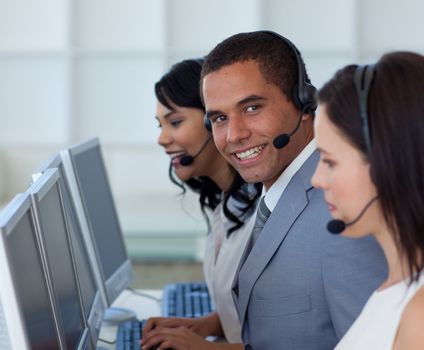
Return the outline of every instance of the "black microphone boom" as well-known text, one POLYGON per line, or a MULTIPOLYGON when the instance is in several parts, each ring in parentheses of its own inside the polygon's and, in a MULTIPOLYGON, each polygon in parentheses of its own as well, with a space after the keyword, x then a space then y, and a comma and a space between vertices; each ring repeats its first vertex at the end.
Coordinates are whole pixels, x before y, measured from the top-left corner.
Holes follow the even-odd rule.
POLYGON ((197 153, 193 156, 188 154, 181 157, 180 160, 180 165, 184 166, 188 166, 193 163, 194 159, 201 153, 208 143, 212 138, 212 136, 210 136, 205 142, 197 153))
POLYGON ((370 200, 355 219, 348 223, 345 223, 343 220, 337 219, 330 220, 327 224, 327 229, 330 233, 335 234, 339 234, 343 232, 347 226, 353 225, 354 224, 363 216, 366 211, 370 206, 378 197, 376 196, 370 200))
POLYGON ((275 148, 280 149, 284 147, 289 143, 290 139, 291 136, 296 133, 298 129, 299 129, 303 114, 304 114, 304 108, 300 113, 298 121, 295 127, 291 133, 287 134, 286 133, 278 135, 273 141, 273 144, 275 148))

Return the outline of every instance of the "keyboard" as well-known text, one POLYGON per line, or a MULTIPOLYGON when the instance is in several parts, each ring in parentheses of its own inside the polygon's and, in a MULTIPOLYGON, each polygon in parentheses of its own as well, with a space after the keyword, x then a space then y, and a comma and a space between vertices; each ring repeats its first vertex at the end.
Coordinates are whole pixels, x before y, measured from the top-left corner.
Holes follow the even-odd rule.
MULTIPOLYGON (((212 301, 206 284, 201 282, 189 282, 187 283, 179 283, 166 285, 163 291, 162 312, 162 316, 167 317, 200 317, 214 311, 215 308, 212 301)), ((116 340, 116 350, 140 350, 140 343, 142 336, 142 330, 147 320, 138 320, 134 319, 129 321, 124 322, 119 325, 116 340)))
POLYGON ((187 283, 179 283, 166 285, 163 291, 162 308, 162 316, 167 317, 201 317, 215 310, 215 307, 211 298, 206 284, 201 282, 189 282, 187 283))
POLYGON ((142 336, 142 329, 144 325, 147 320, 141 320, 141 321, 133 319, 129 321, 124 322, 119 325, 117 334, 116 343, 116 350, 140 350, 140 343, 142 336))

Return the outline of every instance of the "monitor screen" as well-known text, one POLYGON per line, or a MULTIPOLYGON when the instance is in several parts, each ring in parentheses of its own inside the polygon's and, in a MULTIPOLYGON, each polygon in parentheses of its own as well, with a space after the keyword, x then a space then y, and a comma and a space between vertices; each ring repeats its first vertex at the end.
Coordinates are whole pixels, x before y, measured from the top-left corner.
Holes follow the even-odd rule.
POLYGON ((119 221, 114 203, 103 160, 99 143, 97 139, 93 139, 70 148, 69 151, 84 208, 93 236, 106 283, 108 302, 111 303, 123 289, 127 287, 132 281, 132 274, 131 265, 127 256, 119 221))
MULTIPOLYGON (((6 237, 7 254, 16 295, 25 326, 30 349, 60 349, 56 326, 54 320, 46 276, 43 268, 40 251, 36 238, 34 223, 29 205, 29 196, 26 201, 20 203, 27 203, 26 208, 23 208, 23 204, 17 207, 16 214, 9 215, 12 221, 14 215, 16 222, 10 230, 1 233, 6 237)), ((9 325, 9 327, 16 327, 16 325, 9 325)))
POLYGON ((71 196, 68 185, 68 179, 60 155, 56 155, 40 170, 43 172, 48 169, 52 169, 57 168, 60 176, 59 181, 65 211, 74 255, 75 262, 85 314, 94 344, 96 343, 101 324, 101 320, 105 309, 105 305, 102 300, 100 288, 98 288, 93 271, 93 267, 90 262, 87 248, 84 242, 82 227, 76 212, 76 209, 71 196))
MULTIPOLYGON (((46 172, 47 176, 39 178, 40 184, 37 188, 37 181, 30 189, 35 201, 36 211, 36 215, 39 223, 40 231, 48 265, 50 269, 52 283, 58 306, 66 344, 68 349, 76 349, 78 348, 85 329, 84 317, 82 311, 80 297, 74 269, 74 265, 70 243, 68 239, 67 224, 64 215, 59 187, 58 176, 56 179, 49 177, 52 173, 46 172)), ((53 174, 57 174, 57 170, 53 174)))

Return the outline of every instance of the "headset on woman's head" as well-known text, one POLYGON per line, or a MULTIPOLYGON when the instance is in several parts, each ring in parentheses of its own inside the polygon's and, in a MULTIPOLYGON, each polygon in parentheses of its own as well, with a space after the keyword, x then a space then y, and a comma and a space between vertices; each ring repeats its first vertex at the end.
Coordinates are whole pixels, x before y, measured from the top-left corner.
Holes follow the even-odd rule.
POLYGON ((368 97, 371 84, 374 76, 375 70, 375 65, 364 65, 357 67, 354 73, 354 84, 358 95, 359 103, 360 115, 362 128, 362 132, 365 142, 367 150, 368 156, 371 156, 371 141, 369 123, 367 106, 368 104, 368 97))

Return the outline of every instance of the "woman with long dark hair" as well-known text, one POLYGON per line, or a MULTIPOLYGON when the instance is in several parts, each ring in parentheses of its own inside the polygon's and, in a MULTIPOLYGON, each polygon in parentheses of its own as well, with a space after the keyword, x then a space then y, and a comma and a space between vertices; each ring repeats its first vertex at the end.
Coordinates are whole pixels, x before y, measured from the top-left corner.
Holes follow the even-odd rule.
POLYGON ((184 193, 188 188, 198 193, 200 206, 208 222, 209 232, 207 238, 204 263, 204 271, 205 279, 216 306, 217 312, 198 319, 174 319, 154 318, 150 319, 143 333, 147 338, 147 334, 152 328, 159 327, 174 328, 184 326, 200 336, 196 341, 207 342, 201 338, 211 335, 222 335, 231 343, 241 343, 240 325, 231 293, 231 285, 240 259, 253 226, 257 200, 261 193, 261 184, 247 184, 224 159, 216 148, 211 135, 204 125, 204 116, 205 112, 200 95, 199 82, 203 59, 189 59, 176 64, 155 84, 155 92, 157 100, 156 118, 161 129, 158 142, 171 158, 169 173, 171 181, 180 187, 184 193))
POLYGON ((328 228, 330 232, 356 238, 372 234, 382 247, 388 264, 388 277, 371 296, 358 318, 337 346, 336 350, 423 349, 424 339, 424 167, 424 56, 408 52, 395 52, 383 56, 375 65, 361 66, 348 66, 337 73, 318 93, 320 108, 315 121, 316 143, 322 157, 311 182, 323 190, 330 211, 335 220, 330 221, 328 228))

